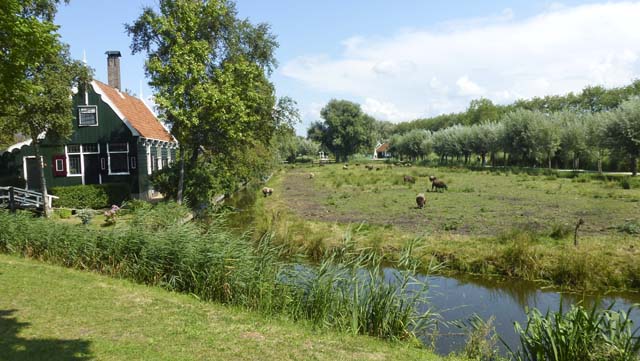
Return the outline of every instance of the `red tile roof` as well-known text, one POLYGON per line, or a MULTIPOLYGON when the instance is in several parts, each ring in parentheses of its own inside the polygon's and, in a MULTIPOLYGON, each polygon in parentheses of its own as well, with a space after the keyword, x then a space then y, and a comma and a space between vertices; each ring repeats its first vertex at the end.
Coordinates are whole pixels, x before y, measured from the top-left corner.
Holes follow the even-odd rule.
POLYGON ((387 151, 389 147, 389 143, 384 143, 380 145, 380 146, 376 148, 376 152, 385 152, 387 151))
POLYGON ((123 121, 127 123, 137 131, 141 137, 170 142, 176 142, 173 138, 156 117, 146 104, 142 100, 138 98, 119 91, 117 89, 98 81, 93 81, 94 88, 98 87, 97 91, 108 98, 106 101, 113 109, 119 116, 124 117, 123 121))

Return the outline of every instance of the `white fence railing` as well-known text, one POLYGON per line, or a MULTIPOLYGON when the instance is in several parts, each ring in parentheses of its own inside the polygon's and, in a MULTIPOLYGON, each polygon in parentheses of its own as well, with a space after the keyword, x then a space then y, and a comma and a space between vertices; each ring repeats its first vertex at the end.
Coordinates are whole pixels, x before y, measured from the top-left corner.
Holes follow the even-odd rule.
MULTIPOLYGON (((43 203, 43 197, 42 193, 20 188, 16 187, 0 187, 0 203, 8 203, 10 208, 23 207, 41 207, 43 203)), ((53 199, 58 199, 58 197, 51 195, 47 195, 46 201, 49 208, 52 206, 53 199)))

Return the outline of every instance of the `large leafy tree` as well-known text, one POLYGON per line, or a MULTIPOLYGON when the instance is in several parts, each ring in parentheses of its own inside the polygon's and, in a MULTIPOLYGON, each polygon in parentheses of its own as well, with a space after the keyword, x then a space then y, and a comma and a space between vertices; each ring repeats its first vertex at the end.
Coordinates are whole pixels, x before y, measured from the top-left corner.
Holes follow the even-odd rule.
POLYGON ((360 105, 346 100, 338 100, 332 99, 321 111, 321 116, 324 122, 312 124, 309 134, 311 138, 318 141, 333 153, 336 157, 336 161, 347 161, 349 156, 355 153, 360 149, 370 143, 370 131, 375 120, 361 111, 360 105))
POLYGON ((2 0, 0 4, 0 115, 5 115, 9 113, 9 108, 21 103, 35 90, 31 89, 35 86, 29 79, 37 66, 56 56, 61 49, 62 45, 56 32, 58 28, 53 21, 60 0, 2 0))
POLYGON ((621 158, 625 157, 629 159, 632 173, 636 177, 638 169, 638 158, 640 158, 640 100, 636 99, 622 103, 620 107, 614 111, 610 112, 605 128, 604 141, 607 146, 611 149, 611 152, 621 158))
POLYGON ((64 138, 71 134, 73 117, 71 96, 73 87, 87 83, 91 76, 91 71, 78 61, 71 59, 67 46, 61 43, 56 32, 57 28, 52 21, 59 1, 47 0, 18 1, 8 0, 1 4, 2 10, 0 17, 0 36, 2 47, 0 55, 0 130, 6 134, 22 134, 31 138, 36 158, 39 162, 39 174, 43 199, 44 215, 49 216, 50 210, 46 202, 47 188, 44 172, 44 164, 40 154, 41 135, 46 133, 48 137, 64 138))
POLYGON ((181 164, 177 199, 181 202, 185 165, 185 158, 189 157, 189 170, 203 169, 198 164, 198 157, 208 152, 206 158, 217 164, 224 161, 224 166, 214 167, 222 172, 217 176, 226 177, 235 173, 234 164, 239 164, 232 155, 251 149, 263 148, 272 138, 273 133, 278 125, 274 111, 275 102, 274 89, 267 76, 276 65, 274 51, 278 45, 267 24, 252 25, 248 20, 239 20, 234 2, 227 0, 160 0, 158 11, 148 6, 135 22, 124 27, 132 38, 131 50, 134 54, 144 52, 148 56, 145 65, 146 72, 150 79, 161 115, 170 126, 172 133, 181 144, 181 164))

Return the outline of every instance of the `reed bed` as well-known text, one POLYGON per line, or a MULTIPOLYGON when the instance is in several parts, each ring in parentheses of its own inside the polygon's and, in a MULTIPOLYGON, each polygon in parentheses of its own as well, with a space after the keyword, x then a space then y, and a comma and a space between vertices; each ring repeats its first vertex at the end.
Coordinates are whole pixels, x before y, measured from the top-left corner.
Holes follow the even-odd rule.
POLYGON ((132 211, 131 222, 126 226, 100 230, 35 218, 26 213, 11 214, 0 210, 0 252, 32 258, 77 269, 93 271, 196 296, 200 299, 222 303, 311 323, 314 327, 336 329, 355 334, 363 334, 394 340, 416 339, 416 335, 428 332, 436 326, 435 315, 429 311, 418 311, 424 307, 427 285, 419 283, 415 277, 420 265, 413 255, 416 246, 413 242, 403 249, 402 256, 395 266, 404 269, 391 277, 385 276, 380 258, 373 252, 356 248, 346 235, 344 244, 324 253, 316 266, 302 260, 285 257, 285 249, 274 244, 271 234, 265 233, 254 242, 249 235, 239 236, 230 232, 223 217, 213 217, 205 225, 184 221, 188 211, 172 202, 151 207, 143 205, 132 211))
POLYGON ((613 311, 611 306, 605 309, 598 308, 597 304, 588 309, 581 305, 572 305, 569 311, 564 313, 562 307, 556 312, 548 312, 543 315, 538 309, 531 309, 528 313, 528 322, 524 328, 516 322, 515 329, 520 338, 520 350, 512 353, 513 359, 520 361, 536 361, 540 360, 559 361, 571 361, 575 360, 594 361, 635 361, 639 359, 640 345, 640 339, 638 335, 638 328, 635 328, 629 316, 638 306, 633 306, 627 311, 613 311))

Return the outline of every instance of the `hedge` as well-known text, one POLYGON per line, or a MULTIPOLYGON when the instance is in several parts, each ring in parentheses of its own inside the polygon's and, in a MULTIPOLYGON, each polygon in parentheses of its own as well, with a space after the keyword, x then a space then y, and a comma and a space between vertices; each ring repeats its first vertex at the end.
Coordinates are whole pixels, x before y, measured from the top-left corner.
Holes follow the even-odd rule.
POLYGON ((53 200, 53 207, 76 208, 93 208, 91 209, 107 208, 114 204, 119 205, 124 201, 130 199, 131 194, 129 185, 124 183, 110 183, 112 184, 90 185, 85 185, 58 187, 51 187, 50 193, 60 198, 53 200))

